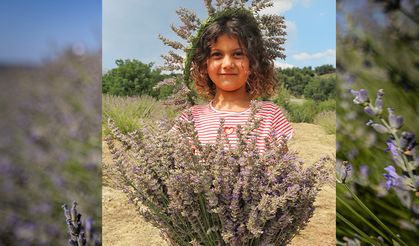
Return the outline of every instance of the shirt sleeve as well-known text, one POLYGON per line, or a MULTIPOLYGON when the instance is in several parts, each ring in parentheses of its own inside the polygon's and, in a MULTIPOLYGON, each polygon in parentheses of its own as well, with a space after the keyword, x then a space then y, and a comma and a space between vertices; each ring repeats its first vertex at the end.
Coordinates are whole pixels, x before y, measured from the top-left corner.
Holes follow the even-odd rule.
POLYGON ((285 117, 279 107, 275 107, 273 114, 272 126, 274 131, 275 132, 277 137, 279 137, 284 136, 288 141, 292 138, 294 130, 289 122, 285 117))
POLYGON ((178 131, 179 129, 179 121, 184 121, 188 122, 189 121, 188 117, 189 119, 188 115, 187 110, 191 110, 192 109, 188 109, 186 110, 184 110, 177 118, 174 125, 172 127, 169 131, 169 133, 173 134, 174 133, 178 131))

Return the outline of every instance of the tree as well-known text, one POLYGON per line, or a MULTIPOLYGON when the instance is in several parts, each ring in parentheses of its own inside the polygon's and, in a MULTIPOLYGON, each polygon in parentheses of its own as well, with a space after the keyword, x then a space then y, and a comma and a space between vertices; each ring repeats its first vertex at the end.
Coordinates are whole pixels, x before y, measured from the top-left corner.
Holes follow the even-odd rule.
POLYGON ((317 67, 313 70, 311 66, 300 68, 296 67, 277 70, 277 77, 280 83, 284 84, 285 88, 289 90, 293 95, 298 97, 304 95, 311 95, 308 97, 312 97, 319 98, 315 100, 324 100, 331 97, 329 94, 333 94, 335 89, 336 79, 334 78, 330 79, 326 79, 323 75, 328 74, 326 78, 330 78, 329 74, 335 73, 335 68, 331 65, 324 65, 317 67), (316 86, 321 86, 321 88, 316 88, 316 86), (307 87, 311 87, 306 90, 307 87))
POLYGON ((315 68, 315 73, 318 75, 322 75, 332 73, 334 73, 336 69, 332 66, 334 65, 327 64, 325 65, 319 66, 315 68))
POLYGON ((326 77, 316 77, 311 80, 304 89, 304 95, 306 98, 310 98, 314 100, 321 101, 323 101, 327 99, 335 98, 336 92, 335 93, 336 81, 336 77, 334 76, 328 76, 326 77))
POLYGON ((156 84, 167 76, 161 74, 161 71, 157 69, 152 69, 153 63, 145 64, 135 59, 131 60, 125 60, 117 59, 116 63, 118 67, 109 71, 103 76, 102 81, 103 84, 102 89, 103 93, 121 96, 148 95, 156 97, 159 95, 159 91, 154 91, 153 88, 156 84))
POLYGON ((295 68, 279 69, 278 72, 278 80, 285 85, 285 89, 286 88, 295 96, 299 96, 303 95, 305 87, 314 75, 314 72, 311 71, 311 67, 306 67, 302 68, 295 68))

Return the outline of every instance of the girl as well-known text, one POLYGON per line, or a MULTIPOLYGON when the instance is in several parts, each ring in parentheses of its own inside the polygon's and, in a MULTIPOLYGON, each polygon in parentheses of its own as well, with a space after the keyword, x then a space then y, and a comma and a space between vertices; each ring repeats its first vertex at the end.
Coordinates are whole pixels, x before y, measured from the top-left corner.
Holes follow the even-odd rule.
MULTIPOLYGON (((191 109, 199 139, 203 143, 215 143, 221 119, 225 120, 224 131, 227 136, 230 146, 234 148, 237 143, 236 127, 246 123, 250 114, 250 102, 257 97, 271 95, 274 91, 274 87, 277 81, 274 75, 273 59, 269 59, 267 49, 263 44, 262 34, 255 19, 252 14, 245 11, 238 11, 228 15, 223 15, 217 18, 206 27, 198 38, 191 57, 191 76, 198 92, 211 100, 208 105, 193 106, 191 109)), ((260 108, 255 116, 263 118, 257 131, 257 148, 263 152, 266 139, 272 131, 277 138, 284 137, 289 140, 292 136, 293 129, 278 107, 270 102, 259 102, 260 108)), ((185 113, 180 116, 180 120, 188 120, 185 113)))

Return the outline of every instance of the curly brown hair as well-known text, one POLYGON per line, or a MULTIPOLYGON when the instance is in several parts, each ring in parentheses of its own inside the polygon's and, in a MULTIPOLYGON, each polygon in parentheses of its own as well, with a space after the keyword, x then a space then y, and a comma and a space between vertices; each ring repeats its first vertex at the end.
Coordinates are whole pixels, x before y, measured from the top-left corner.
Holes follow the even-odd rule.
POLYGON ((274 73, 274 65, 273 60, 268 58, 268 52, 265 46, 262 38, 262 34, 259 28, 256 20, 251 13, 241 12, 237 12, 228 16, 223 16, 212 23, 205 29, 198 41, 191 62, 191 76, 195 83, 196 89, 198 93, 211 99, 215 97, 216 89, 215 84, 210 80, 207 70, 207 60, 209 57, 212 45, 216 42, 218 37, 222 35, 226 35, 237 38, 239 43, 249 60, 250 72, 246 88, 250 98, 253 99, 259 97, 263 97, 272 95, 278 82, 274 73))

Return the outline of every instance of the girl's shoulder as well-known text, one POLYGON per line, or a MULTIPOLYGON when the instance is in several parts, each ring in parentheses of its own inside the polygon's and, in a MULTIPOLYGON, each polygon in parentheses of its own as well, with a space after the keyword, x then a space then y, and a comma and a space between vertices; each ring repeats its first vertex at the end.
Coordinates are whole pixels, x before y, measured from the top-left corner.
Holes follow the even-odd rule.
POLYGON ((262 107, 262 109, 266 109, 264 108, 269 109, 278 108, 278 106, 276 106, 276 104, 270 101, 257 101, 262 107))
POLYGON ((187 120, 191 118, 191 116, 194 118, 200 115, 206 114, 208 110, 208 105, 195 105, 193 106, 182 111, 182 112, 179 117, 179 119, 183 120, 187 120))
POLYGON ((205 105, 195 105, 185 110, 184 112, 188 112, 188 111, 192 113, 192 115, 196 116, 204 114, 208 114, 209 108, 207 104, 205 105))
POLYGON ((274 114, 281 111, 279 107, 274 103, 269 101, 257 101, 260 107, 260 113, 265 114, 274 114))

